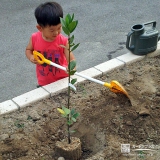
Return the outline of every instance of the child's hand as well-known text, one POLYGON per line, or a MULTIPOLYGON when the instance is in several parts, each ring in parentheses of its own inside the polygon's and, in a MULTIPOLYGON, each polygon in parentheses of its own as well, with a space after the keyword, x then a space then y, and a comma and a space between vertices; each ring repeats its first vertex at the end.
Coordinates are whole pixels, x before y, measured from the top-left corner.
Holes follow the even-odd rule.
POLYGON ((37 60, 35 59, 33 55, 31 55, 29 60, 33 63, 35 64, 39 64, 37 60))

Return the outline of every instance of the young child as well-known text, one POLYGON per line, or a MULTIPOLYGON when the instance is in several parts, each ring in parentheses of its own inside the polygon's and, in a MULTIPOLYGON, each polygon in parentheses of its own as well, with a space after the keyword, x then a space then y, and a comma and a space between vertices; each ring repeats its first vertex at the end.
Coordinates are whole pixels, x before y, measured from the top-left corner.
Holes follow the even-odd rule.
MULTIPOLYGON (((58 64, 67 68, 69 59, 69 54, 68 47, 69 49, 68 39, 64 36, 61 33, 61 28, 60 17, 64 18, 63 17, 63 12, 62 8, 58 3, 54 2, 46 2, 46 3, 39 5, 35 10, 35 15, 37 22, 37 26, 36 26, 39 31, 35 33, 33 33, 26 48, 26 56, 32 63, 36 64, 36 71, 38 83, 39 86, 43 86, 56 81, 63 78, 68 77, 68 74, 64 71, 52 66, 45 64, 40 65, 36 60, 33 55, 33 51, 35 50, 39 52, 44 55, 44 57, 52 61, 53 62, 58 64), (65 48, 61 47, 60 45, 63 45, 67 47, 65 48)), ((73 54, 71 51, 70 56, 70 61, 74 60, 75 59, 73 54)))

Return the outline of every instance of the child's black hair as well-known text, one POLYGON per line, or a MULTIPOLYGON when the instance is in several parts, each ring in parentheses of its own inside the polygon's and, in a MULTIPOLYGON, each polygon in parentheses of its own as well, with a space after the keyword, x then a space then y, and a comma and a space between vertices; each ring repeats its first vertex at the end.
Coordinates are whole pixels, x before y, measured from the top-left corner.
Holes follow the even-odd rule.
POLYGON ((40 26, 44 27, 48 25, 50 26, 54 25, 58 25, 60 22, 60 17, 64 18, 63 17, 63 10, 62 8, 58 3, 54 2, 47 2, 43 4, 40 4, 35 10, 35 15, 37 22, 40 26))

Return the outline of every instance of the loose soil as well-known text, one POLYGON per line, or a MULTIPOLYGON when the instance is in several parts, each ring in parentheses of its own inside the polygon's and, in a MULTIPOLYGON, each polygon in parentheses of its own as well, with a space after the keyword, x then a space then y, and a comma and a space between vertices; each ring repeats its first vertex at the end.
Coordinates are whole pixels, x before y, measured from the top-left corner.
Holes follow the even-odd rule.
MULTIPOLYGON (((155 57, 147 57, 141 61, 131 64, 115 70, 100 77, 98 79, 109 82, 112 80, 116 80, 123 85, 129 94, 130 100, 124 95, 111 92, 108 88, 92 82, 86 81, 76 86, 78 92, 74 93, 71 93, 71 106, 75 108, 81 114, 77 122, 71 128, 77 131, 72 135, 81 139, 82 145, 82 155, 81 160, 128 160, 126 159, 136 160, 141 159, 156 160, 160 159, 160 110, 160 56, 155 57), (139 148, 148 149, 152 149, 152 151, 134 151, 139 148), (122 144, 130 144, 130 152, 125 149, 128 146, 122 144)), ((1 116, 0 119, 1 123, 0 130, 0 160, 57 160, 58 158, 55 152, 55 144, 57 140, 61 140, 66 137, 66 127, 65 120, 57 111, 57 107, 66 106, 67 102, 67 89, 50 98, 39 101, 31 105, 13 113, 1 116)))

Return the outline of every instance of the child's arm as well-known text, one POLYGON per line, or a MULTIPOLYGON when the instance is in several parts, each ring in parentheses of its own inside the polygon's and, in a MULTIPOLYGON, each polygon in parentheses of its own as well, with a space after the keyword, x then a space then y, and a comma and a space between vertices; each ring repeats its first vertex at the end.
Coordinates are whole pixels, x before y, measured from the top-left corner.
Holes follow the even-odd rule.
POLYGON ((30 38, 29 42, 26 48, 26 51, 25 52, 26 56, 29 60, 30 61, 35 64, 38 64, 37 60, 34 59, 33 52, 32 39, 30 38))
MULTIPOLYGON (((69 63, 69 49, 68 51, 69 47, 69 44, 67 42, 66 48, 64 50, 65 55, 68 63, 69 63)), ((75 58, 72 52, 70 52, 70 61, 76 60, 75 59, 75 58)))

